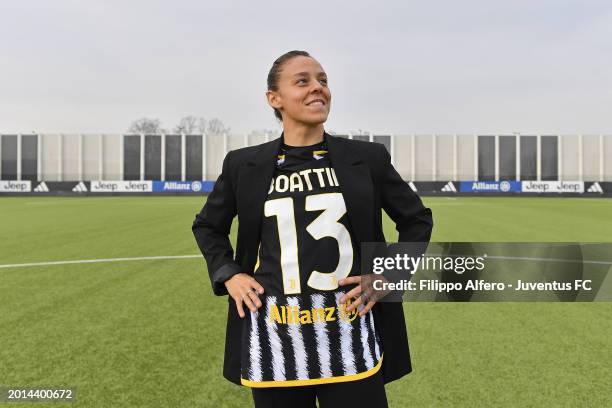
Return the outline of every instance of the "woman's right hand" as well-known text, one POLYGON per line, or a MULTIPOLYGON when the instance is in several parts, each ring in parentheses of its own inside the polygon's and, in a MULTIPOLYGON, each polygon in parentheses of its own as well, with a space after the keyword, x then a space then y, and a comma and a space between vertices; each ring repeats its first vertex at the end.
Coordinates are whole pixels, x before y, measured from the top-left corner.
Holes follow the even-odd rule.
POLYGON ((263 305, 259 299, 258 294, 263 294, 264 288, 251 276, 245 273, 238 273, 233 276, 224 283, 230 296, 235 300, 237 309, 240 317, 243 318, 245 315, 242 303, 244 303, 252 312, 256 312, 258 308, 263 305))

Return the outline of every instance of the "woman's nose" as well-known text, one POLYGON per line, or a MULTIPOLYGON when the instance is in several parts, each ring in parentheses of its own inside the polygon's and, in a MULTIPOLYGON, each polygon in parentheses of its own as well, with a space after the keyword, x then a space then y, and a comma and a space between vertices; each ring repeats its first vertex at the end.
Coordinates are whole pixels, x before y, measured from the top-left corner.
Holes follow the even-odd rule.
POLYGON ((323 87, 321 83, 319 81, 315 81, 312 83, 314 83, 312 91, 321 91, 323 87))

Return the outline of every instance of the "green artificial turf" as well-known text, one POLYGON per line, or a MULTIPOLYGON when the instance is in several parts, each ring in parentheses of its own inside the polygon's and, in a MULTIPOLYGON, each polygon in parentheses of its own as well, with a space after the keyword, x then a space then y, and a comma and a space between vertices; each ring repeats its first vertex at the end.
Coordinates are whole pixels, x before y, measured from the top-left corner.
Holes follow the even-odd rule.
MULTIPOLYGON (((54 407, 252 407, 249 389, 231 384, 222 377, 227 297, 214 297, 202 258, 175 259, 0 268, 0 386, 76 388, 76 403, 53 403, 54 407)), ((391 407, 476 407, 609 406, 612 400, 610 360, 612 303, 414 303, 405 304, 414 372, 386 386, 391 407)), ((199 254, 190 229, 195 214, 203 206, 204 197, 10 197, 0 198, 0 265, 39 262, 199 254)), ((611 242, 612 232, 612 199, 496 197, 422 198, 434 213, 434 241, 458 241, 611 242)), ((397 238, 392 223, 386 218, 384 230, 389 241, 397 238)), ((44 407, 44 403, 19 403, 18 407, 44 407)))

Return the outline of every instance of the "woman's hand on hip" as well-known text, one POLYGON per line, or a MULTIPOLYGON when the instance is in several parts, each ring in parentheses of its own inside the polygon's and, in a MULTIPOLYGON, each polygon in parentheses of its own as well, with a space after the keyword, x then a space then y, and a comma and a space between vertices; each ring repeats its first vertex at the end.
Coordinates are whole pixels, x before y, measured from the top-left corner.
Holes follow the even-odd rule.
POLYGON ((346 301, 352 298, 357 298, 350 305, 345 308, 347 313, 358 307, 359 305, 364 304, 363 308, 359 312, 359 316, 365 315, 376 303, 377 297, 375 293, 372 289, 371 280, 369 279, 362 279, 361 275, 357 276, 353 276, 342 279, 337 282, 341 286, 353 284, 357 284, 358 285, 340 298, 340 303, 346 303, 346 301))
POLYGON ((224 283, 230 296, 235 300, 237 309, 240 317, 243 318, 245 315, 243 307, 243 303, 247 306, 250 311, 255 312, 263 305, 259 299, 258 294, 263 294, 264 289, 251 275, 244 273, 238 273, 233 276, 224 283))

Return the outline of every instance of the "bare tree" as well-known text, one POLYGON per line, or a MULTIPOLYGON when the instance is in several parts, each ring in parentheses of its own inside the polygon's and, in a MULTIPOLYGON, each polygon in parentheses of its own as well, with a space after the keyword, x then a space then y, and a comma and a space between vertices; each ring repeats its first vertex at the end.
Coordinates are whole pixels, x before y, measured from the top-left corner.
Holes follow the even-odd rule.
POLYGON ((230 129, 230 127, 225 126, 225 125, 221 119, 217 118, 213 118, 206 123, 206 133, 210 135, 220 135, 225 133, 229 133, 230 129))
POLYGON ((143 118, 133 121, 128 130, 128 133, 137 134, 160 134, 165 133, 161 126, 161 121, 158 119, 143 118))
POLYGON ((270 141, 277 138, 280 137, 280 131, 277 129, 267 129, 263 128, 265 129, 258 129, 250 131, 249 136, 250 137, 265 136, 267 135, 270 141))
POLYGON ((178 125, 174 129, 174 133, 197 134, 201 134, 220 135, 230 131, 230 127, 226 126, 222 120, 218 118, 214 118, 210 120, 207 120, 203 117, 198 117, 191 115, 184 117, 180 120, 178 125))
POLYGON ((370 132, 366 130, 361 129, 357 129, 356 132, 354 129, 351 133, 354 135, 369 135, 370 132))
POLYGON ((199 129, 198 122, 204 118, 198 118, 194 116, 190 115, 184 117, 180 120, 178 125, 174 129, 174 133, 179 134, 183 133, 186 134, 195 134, 199 129))
POLYGON ((204 117, 200 117, 199 119, 198 117, 198 122, 197 129, 199 134, 203 134, 206 133, 207 127, 207 121, 204 117))
MULTIPOLYGON (((230 131, 230 127, 226 126, 222 120, 218 118, 207 120, 203 117, 198 117, 191 115, 181 118, 178 125, 173 128, 173 133, 178 134, 182 133, 187 134, 200 134, 221 135, 230 131)), ((158 119, 142 118, 132 122, 129 128, 128 132, 134 134, 164 134, 169 133, 161 127, 161 121, 158 119)))

